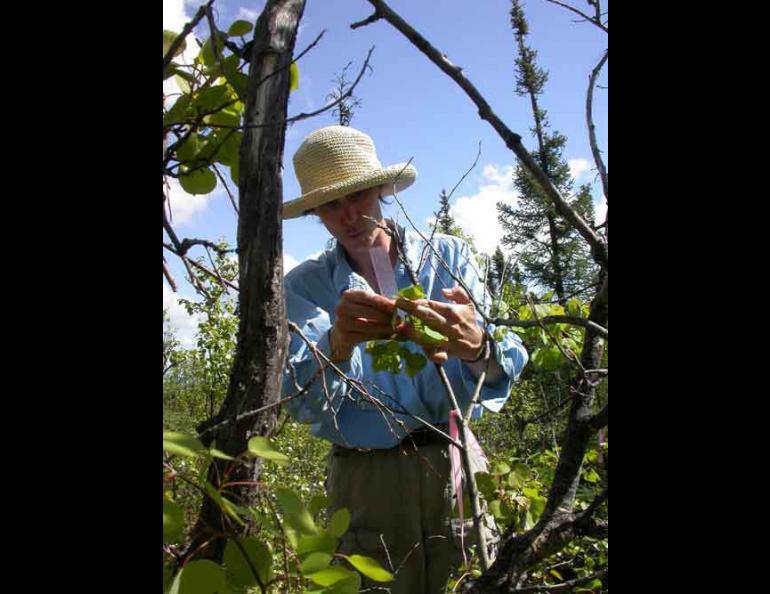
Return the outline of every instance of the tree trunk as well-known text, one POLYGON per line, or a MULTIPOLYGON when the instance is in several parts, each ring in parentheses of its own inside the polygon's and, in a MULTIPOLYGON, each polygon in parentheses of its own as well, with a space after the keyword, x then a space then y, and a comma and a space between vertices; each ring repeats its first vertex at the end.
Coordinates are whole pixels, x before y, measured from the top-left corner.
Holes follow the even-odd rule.
MULTIPOLYGON (((282 289, 282 165, 289 89, 289 73, 298 25, 304 9, 305 0, 269 0, 255 27, 245 113, 245 131, 240 153, 238 248, 240 270, 239 281, 239 328, 236 352, 227 395, 219 412, 208 426, 233 418, 244 412, 262 407, 280 399, 281 375, 288 338, 282 289)), ((225 543, 224 534, 233 533, 234 526, 226 520, 215 502, 206 497, 180 564, 195 556, 221 561, 225 543)), ((277 407, 237 423, 229 423, 201 439, 207 446, 215 437, 217 448, 232 456, 238 456, 246 450, 249 437, 268 434, 275 428, 277 407)), ((209 469, 208 480, 215 488, 229 470, 228 481, 257 481, 262 466, 257 459, 246 465, 235 465, 217 458, 209 469)), ((253 505, 257 488, 247 485, 228 490, 228 497, 243 505, 253 505)))

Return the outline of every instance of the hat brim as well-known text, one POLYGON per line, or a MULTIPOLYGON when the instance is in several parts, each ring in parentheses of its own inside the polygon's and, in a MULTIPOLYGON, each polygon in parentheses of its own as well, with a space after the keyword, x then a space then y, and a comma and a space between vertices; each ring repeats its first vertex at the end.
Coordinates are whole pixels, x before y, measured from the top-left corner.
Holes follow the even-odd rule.
POLYGON ((364 175, 348 179, 344 182, 319 188, 283 204, 283 219, 289 219, 301 216, 310 210, 329 202, 353 193, 376 186, 385 185, 383 195, 393 195, 395 183, 395 192, 400 192, 413 184, 416 178, 417 171, 411 164, 401 163, 383 169, 375 170, 364 175))

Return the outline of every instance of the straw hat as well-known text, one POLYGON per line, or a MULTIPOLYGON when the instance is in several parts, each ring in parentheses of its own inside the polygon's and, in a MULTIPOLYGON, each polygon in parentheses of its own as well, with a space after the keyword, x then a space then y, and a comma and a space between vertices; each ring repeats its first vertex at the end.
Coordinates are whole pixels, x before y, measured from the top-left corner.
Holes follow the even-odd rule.
POLYGON ((299 198, 283 203, 283 219, 291 219, 302 215, 307 211, 323 204, 361 190, 384 185, 384 195, 393 194, 393 185, 395 181, 395 191, 400 192, 414 183, 417 173, 413 166, 402 163, 383 168, 376 155, 374 144, 369 136, 355 129, 345 126, 328 126, 320 129, 308 135, 293 157, 294 170, 303 194, 299 198))

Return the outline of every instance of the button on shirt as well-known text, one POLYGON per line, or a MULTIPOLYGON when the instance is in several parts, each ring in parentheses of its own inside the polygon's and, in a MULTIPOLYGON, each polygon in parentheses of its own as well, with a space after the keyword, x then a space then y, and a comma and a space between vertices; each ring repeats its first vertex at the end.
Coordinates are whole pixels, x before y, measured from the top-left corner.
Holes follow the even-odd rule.
MULTIPOLYGON (((451 405, 435 366, 429 362, 413 379, 405 373, 376 372, 363 343, 356 346, 349 360, 335 364, 351 379, 359 381, 380 404, 373 403, 328 367, 324 373, 326 390, 319 372, 319 362, 304 340, 292 332, 288 362, 294 373, 285 368, 283 379, 283 398, 289 397, 313 379, 307 392, 286 402, 285 407, 298 421, 309 424, 314 435, 346 447, 381 449, 393 447, 409 432, 421 426, 423 420, 433 424, 447 423, 451 405)), ((286 274, 284 281, 288 317, 324 355, 330 355, 329 332, 335 320, 335 309, 343 292, 349 289, 373 290, 367 281, 352 269, 341 245, 336 244, 314 259, 305 261, 286 274)), ((508 398, 512 382, 519 376, 529 357, 519 338, 510 328, 501 341, 495 342, 491 353, 504 371, 493 383, 482 387, 480 398, 483 407, 498 412, 508 398)), ((402 232, 405 254, 430 300, 448 302, 440 290, 458 285, 435 255, 428 248, 423 266, 416 271, 426 242, 414 231, 402 232)), ((457 237, 435 234, 432 243, 441 258, 472 292, 477 303, 489 306, 491 298, 486 296, 467 243, 457 237)), ((454 356, 443 365, 462 411, 468 409, 476 384, 476 379, 466 364, 454 356)), ((413 281, 400 260, 394 270, 398 290, 410 286, 413 281)), ((410 351, 422 353, 422 348, 411 342, 403 342, 410 351)), ((495 327, 489 324, 486 331, 492 336, 495 327)), ((480 406, 475 406, 474 417, 481 414, 480 406)))

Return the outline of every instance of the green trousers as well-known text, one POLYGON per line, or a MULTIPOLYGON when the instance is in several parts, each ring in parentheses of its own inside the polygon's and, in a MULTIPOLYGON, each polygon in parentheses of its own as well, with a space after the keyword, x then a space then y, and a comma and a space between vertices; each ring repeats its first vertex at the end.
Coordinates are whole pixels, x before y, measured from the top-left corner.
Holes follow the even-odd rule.
POLYGON ((351 512, 351 527, 343 537, 339 552, 346 554, 361 554, 375 558, 384 567, 396 575, 395 582, 379 583, 364 580, 364 587, 375 588, 372 592, 388 592, 395 594, 443 594, 452 566, 459 554, 453 540, 450 521, 451 511, 450 462, 446 443, 432 443, 418 447, 408 445, 387 450, 359 451, 333 446, 328 461, 327 490, 331 502, 330 513, 344 506, 351 512))

